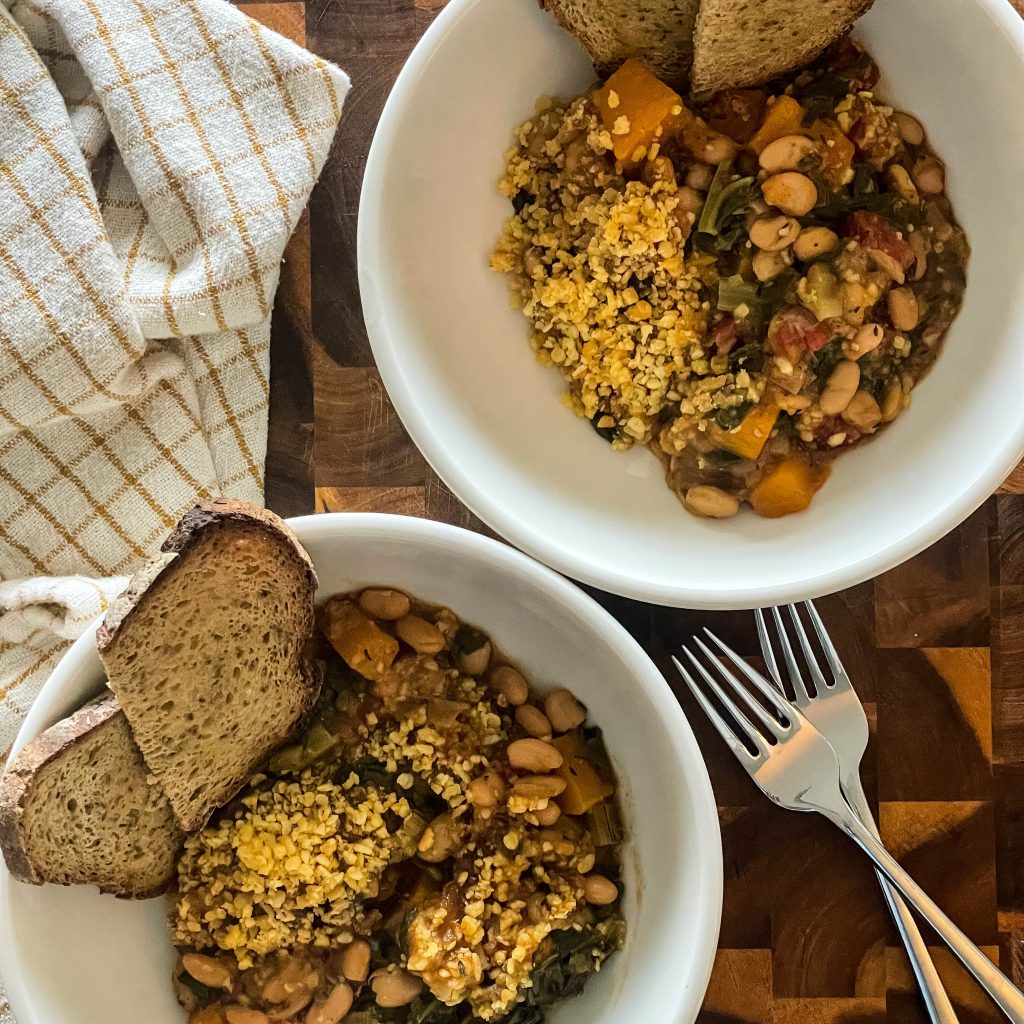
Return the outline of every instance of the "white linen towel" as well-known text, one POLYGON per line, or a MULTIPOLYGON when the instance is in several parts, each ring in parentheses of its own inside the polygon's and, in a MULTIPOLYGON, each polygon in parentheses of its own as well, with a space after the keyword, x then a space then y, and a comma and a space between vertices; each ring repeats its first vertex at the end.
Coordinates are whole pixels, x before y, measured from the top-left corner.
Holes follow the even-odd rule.
MULTIPOLYGON (((153 553, 176 519, 197 498, 221 493, 261 502, 267 425, 270 318, 282 254, 327 156, 349 84, 343 72, 263 27, 221 0, 0 0, 0 765, 39 686, 66 646, 121 588, 126 575, 153 553)), ((0 1022, 10 1011, 0 993, 0 1022)))

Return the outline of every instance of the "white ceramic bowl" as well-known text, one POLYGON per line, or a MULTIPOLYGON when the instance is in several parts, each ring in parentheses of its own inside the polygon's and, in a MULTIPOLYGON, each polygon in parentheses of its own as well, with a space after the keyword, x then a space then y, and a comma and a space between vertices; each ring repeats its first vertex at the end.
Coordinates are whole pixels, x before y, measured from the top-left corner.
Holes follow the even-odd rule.
POLYGON ((1020 103, 1024 93, 1024 24, 1005 0, 880 0, 856 30, 881 64, 883 95, 922 118, 949 171, 949 192, 973 247, 966 302, 935 368, 914 396, 913 409, 871 443, 837 461, 832 477, 806 513, 773 522, 748 514, 721 523, 689 517, 666 487, 655 457, 645 451, 617 454, 559 403, 560 377, 534 361, 523 316, 509 307, 505 280, 486 265, 510 206, 495 190, 514 126, 530 116, 538 95, 575 95, 593 81, 592 67, 579 46, 530 0, 452 0, 424 37, 400 76, 381 119, 364 178, 359 225, 360 284, 371 343, 386 386, 407 429, 440 476, 472 510, 511 542, 567 574, 615 593, 668 605, 733 609, 816 596, 864 581, 915 554, 957 525, 995 489, 1024 454, 1024 133, 1020 129, 1020 103))
MULTIPOLYGON (((618 776, 630 834, 625 861, 627 945, 586 988, 552 1017, 556 1024, 630 1024, 634 1021, 691 1024, 698 1012, 714 957, 722 899, 721 845, 717 814, 706 769, 691 731, 662 675, 627 632, 590 598, 556 574, 502 544, 452 527, 403 517, 352 514, 306 517, 291 522, 317 567, 321 597, 371 583, 388 583, 452 608, 463 619, 484 629, 526 668, 538 686, 567 685, 588 705, 594 722, 602 725, 618 776)), ((169 981, 174 957, 161 900, 123 902, 85 887, 28 886, 11 880, 0 858, 0 969, 18 1024, 181 1024, 185 1017, 174 1000, 169 981)), ((16 740, 15 750, 100 690, 103 675, 91 628, 69 651, 46 684, 16 740)))

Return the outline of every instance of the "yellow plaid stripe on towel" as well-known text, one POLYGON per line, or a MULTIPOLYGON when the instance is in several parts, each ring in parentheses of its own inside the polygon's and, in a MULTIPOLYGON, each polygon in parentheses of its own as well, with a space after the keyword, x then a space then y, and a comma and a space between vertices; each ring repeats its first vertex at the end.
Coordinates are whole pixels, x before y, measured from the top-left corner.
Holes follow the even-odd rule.
POLYGON ((267 422, 270 318, 282 254, 328 154, 349 82, 343 72, 260 26, 221 0, 7 0, 0 0, 0 759, 48 670, 66 645, 105 604, 196 497, 221 493, 261 501, 267 422))

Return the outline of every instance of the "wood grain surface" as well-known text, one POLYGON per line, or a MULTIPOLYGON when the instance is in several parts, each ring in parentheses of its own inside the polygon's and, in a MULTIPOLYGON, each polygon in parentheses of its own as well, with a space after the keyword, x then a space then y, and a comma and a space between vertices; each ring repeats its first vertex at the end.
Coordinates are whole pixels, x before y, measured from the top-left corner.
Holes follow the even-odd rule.
MULTIPOLYGON (((1021 467, 987 504, 932 549, 878 579, 819 602, 869 711, 873 736, 863 771, 885 842, 967 933, 1020 984, 1024 982, 1024 473, 1021 467)), ((373 364, 358 298, 355 238, 359 191, 367 152, 384 100, 413 45, 445 0, 298 0, 243 5, 248 12, 342 66, 354 80, 334 150, 288 254, 274 316, 267 504, 285 516, 317 511, 384 511, 432 518, 487 532, 435 476, 403 430, 373 364)), ((710 624, 745 654, 755 656, 757 645, 750 614, 718 614, 657 608, 591 591, 649 651, 675 689, 707 756, 720 811, 725 860, 725 896, 719 953, 700 1021, 704 1024, 918 1024, 927 1020, 871 870, 845 839, 821 819, 779 811, 762 798, 678 686, 667 662, 672 648, 696 627, 710 624)), ((964 1024, 1001 1019, 942 948, 934 955, 964 1024)))

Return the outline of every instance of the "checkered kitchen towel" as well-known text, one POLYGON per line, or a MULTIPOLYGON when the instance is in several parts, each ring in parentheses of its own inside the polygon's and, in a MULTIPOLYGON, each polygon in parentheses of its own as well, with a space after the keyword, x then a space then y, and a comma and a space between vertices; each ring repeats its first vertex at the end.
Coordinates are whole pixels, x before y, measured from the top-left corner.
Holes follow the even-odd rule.
POLYGON ((224 494, 261 502, 268 407, 269 323, 282 254, 325 160, 349 83, 344 73, 254 22, 222 0, 0 0, 0 759, 47 672, 70 640, 96 615, 196 497, 224 494))

